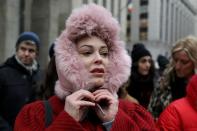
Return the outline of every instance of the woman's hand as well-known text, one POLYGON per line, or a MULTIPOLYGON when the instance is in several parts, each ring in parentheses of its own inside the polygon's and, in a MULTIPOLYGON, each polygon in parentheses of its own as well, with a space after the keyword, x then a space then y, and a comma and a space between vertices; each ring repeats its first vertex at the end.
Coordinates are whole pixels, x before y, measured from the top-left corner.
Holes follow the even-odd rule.
POLYGON ((77 91, 70 95, 66 97, 65 101, 65 105, 64 110, 77 121, 82 121, 86 114, 86 112, 89 106, 90 107, 94 107, 95 105, 94 98, 95 98, 93 94, 90 92, 86 90, 82 90, 82 89, 78 91, 77 91))
POLYGON ((100 108, 96 106, 97 108, 96 107, 96 112, 98 116, 102 121, 103 122, 107 122, 111 121, 116 118, 115 117, 118 111, 118 99, 112 94, 107 90, 105 89, 101 89, 96 91, 92 94, 95 96, 95 102, 100 105, 101 109, 102 107, 103 112, 99 109, 100 108))

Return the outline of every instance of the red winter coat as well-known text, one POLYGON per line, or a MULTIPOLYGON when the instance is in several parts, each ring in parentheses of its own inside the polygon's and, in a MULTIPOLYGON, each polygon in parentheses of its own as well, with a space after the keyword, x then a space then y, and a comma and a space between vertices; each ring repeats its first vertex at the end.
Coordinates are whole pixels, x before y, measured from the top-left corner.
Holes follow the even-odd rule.
POLYGON ((160 116, 157 123, 158 128, 163 131, 197 131, 197 75, 193 76, 187 87, 187 93, 186 97, 182 98, 171 103, 164 111, 160 116))
MULTIPOLYGON (((53 110, 53 121, 51 125, 47 128, 45 128, 45 111, 44 106, 42 101, 35 102, 25 106, 21 111, 17 117, 15 124, 15 131, 103 131, 103 126, 102 128, 101 123, 94 123, 87 120, 88 121, 78 122, 76 121, 63 110, 64 108, 64 101, 62 101, 58 98, 55 96, 49 99, 49 101, 53 110)), ((128 101, 120 100, 119 103, 119 110, 115 119, 112 126, 111 131, 139 131, 143 130, 150 131, 154 131, 155 129, 155 125, 153 120, 149 113, 143 108, 140 106, 136 104, 131 103, 128 101)))

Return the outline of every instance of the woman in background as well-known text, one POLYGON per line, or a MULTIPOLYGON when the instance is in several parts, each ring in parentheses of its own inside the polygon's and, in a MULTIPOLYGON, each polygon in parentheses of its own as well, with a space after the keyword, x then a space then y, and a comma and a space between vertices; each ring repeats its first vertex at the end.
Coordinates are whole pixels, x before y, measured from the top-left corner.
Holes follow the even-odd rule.
POLYGON ((140 105, 147 109, 147 105, 148 106, 151 94, 154 88, 154 78, 155 72, 154 65, 151 54, 150 53, 145 47, 143 44, 139 43, 133 45, 133 49, 131 53, 132 60, 131 75, 129 81, 130 83, 127 89, 128 93, 138 101, 140 105))
POLYGON ((197 53, 196 55, 197 49, 197 38, 192 36, 188 36, 176 42, 174 46, 171 51, 171 58, 170 62, 168 66, 164 72, 164 74, 161 80, 160 81, 160 86, 157 86, 154 90, 153 95, 152 93, 151 100, 149 106, 149 110, 156 119, 157 119, 162 111, 173 101, 183 97, 186 95, 186 86, 191 77, 196 73, 197 65, 197 53))

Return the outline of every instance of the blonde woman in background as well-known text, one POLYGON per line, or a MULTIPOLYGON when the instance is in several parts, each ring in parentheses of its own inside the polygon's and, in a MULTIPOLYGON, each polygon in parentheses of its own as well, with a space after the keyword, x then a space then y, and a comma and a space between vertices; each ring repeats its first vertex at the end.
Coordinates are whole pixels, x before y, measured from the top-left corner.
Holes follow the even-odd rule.
POLYGON ((173 101, 183 97, 186 95, 186 86, 191 77, 196 73, 197 65, 197 38, 193 36, 188 36, 176 42, 175 46, 172 48, 171 53, 171 58, 170 62, 168 66, 164 72, 164 74, 161 80, 160 81, 160 86, 155 88, 151 97, 150 103, 148 108, 155 118, 157 119, 166 106, 167 106, 173 101))

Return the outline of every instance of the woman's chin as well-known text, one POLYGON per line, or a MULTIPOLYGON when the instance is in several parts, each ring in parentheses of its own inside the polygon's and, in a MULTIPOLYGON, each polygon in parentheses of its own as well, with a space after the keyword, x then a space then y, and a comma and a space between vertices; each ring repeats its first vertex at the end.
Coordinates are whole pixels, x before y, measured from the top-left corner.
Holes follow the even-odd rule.
POLYGON ((94 82, 95 87, 102 87, 104 84, 104 79, 96 79, 94 82))
POLYGON ((93 91, 97 90, 104 85, 104 79, 93 79, 91 82, 91 89, 88 89, 92 92, 95 92, 93 91))

